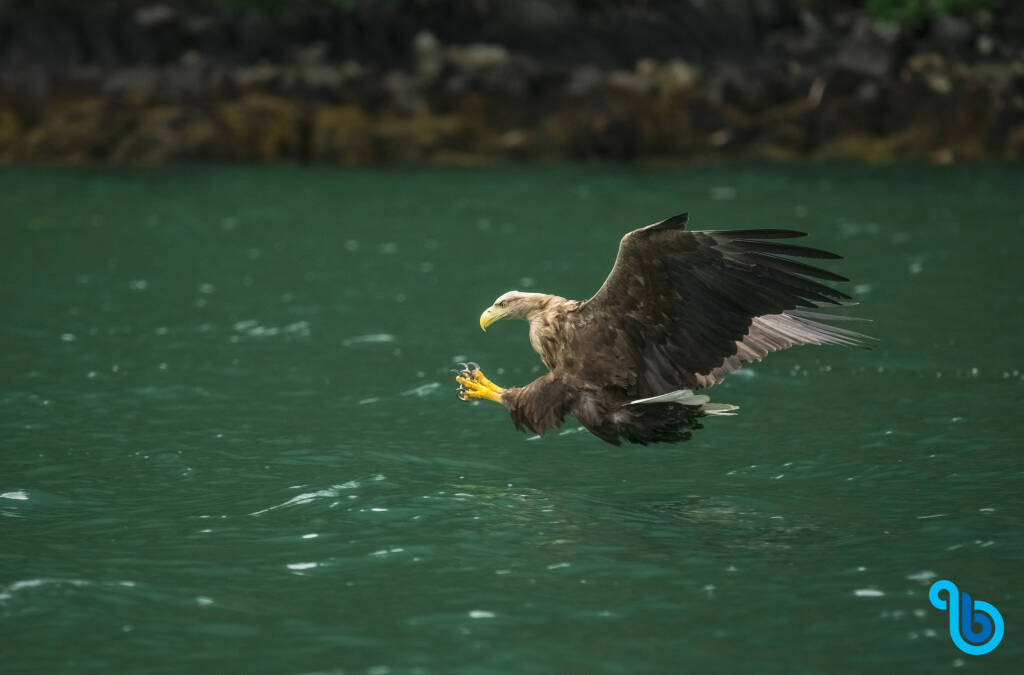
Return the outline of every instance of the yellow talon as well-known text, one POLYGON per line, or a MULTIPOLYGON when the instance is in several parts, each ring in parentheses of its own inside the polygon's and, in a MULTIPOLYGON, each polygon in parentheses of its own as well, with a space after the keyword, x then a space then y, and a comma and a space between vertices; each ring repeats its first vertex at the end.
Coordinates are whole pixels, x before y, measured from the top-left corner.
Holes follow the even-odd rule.
POLYGON ((503 389, 485 377, 481 370, 477 368, 472 371, 471 374, 472 379, 498 394, 500 395, 503 389))
POLYGON ((456 381, 460 386, 458 392, 459 398, 465 401, 470 401, 478 399, 485 399, 500 403, 503 389, 486 378, 479 369, 475 368, 471 371, 467 368, 456 377, 456 381))

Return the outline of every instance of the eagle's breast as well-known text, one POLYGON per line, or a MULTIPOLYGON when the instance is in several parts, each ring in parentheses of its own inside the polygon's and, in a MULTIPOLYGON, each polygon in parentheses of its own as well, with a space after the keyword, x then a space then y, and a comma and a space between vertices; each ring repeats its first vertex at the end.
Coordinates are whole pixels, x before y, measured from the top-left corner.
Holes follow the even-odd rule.
POLYGON ((550 370, 554 370, 558 365, 558 360, 562 350, 558 347, 563 343, 559 324, 548 317, 542 317, 530 322, 529 336, 532 347, 540 356, 545 365, 550 370))
POLYGON ((538 353, 546 367, 550 370, 566 367, 565 359, 571 356, 567 349, 571 329, 568 318, 568 310, 574 307, 579 303, 558 299, 562 301, 557 304, 551 304, 542 311, 537 312, 529 318, 529 336, 532 347, 538 353))

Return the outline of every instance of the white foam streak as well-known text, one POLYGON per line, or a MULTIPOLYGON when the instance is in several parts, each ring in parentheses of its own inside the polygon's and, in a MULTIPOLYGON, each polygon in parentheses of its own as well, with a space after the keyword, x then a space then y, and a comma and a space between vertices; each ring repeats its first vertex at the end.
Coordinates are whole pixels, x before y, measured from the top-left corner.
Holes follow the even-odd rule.
POLYGON ((279 509, 309 503, 319 498, 334 498, 340 496, 342 491, 358 488, 361 484, 357 481, 353 480, 318 491, 299 494, 283 503, 250 513, 251 516, 256 516, 279 509))

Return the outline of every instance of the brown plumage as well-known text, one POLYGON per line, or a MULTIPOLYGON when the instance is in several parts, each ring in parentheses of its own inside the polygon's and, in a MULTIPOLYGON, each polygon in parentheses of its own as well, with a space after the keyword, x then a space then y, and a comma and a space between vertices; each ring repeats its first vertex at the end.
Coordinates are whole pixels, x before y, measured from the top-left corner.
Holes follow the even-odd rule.
POLYGON ((810 311, 825 305, 843 305, 850 297, 816 280, 847 281, 842 276, 796 261, 792 257, 836 259, 836 254, 779 241, 806 235, 788 230, 687 231, 686 213, 629 233, 622 238, 613 270, 595 296, 582 302, 550 295, 512 291, 501 296, 481 317, 482 328, 505 316, 529 321, 530 342, 550 371, 525 387, 502 389, 489 382, 478 370, 466 371, 459 379, 463 398, 489 398, 506 405, 516 426, 540 434, 572 414, 596 436, 617 445, 623 439, 637 443, 686 441, 704 415, 729 413, 735 406, 708 403, 707 397, 693 394, 692 390, 714 385, 745 362, 758 361, 768 353, 801 344, 862 345, 867 336, 824 322, 849 318, 810 311))

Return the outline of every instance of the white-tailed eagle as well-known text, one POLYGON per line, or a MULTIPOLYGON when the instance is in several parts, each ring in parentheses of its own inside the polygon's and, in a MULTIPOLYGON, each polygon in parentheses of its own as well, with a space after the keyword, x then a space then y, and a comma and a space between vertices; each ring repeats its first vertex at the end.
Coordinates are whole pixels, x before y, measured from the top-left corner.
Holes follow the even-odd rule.
POLYGON ((827 323, 850 318, 817 312, 821 306, 848 304, 849 296, 816 280, 847 281, 844 277, 791 258, 837 259, 837 254, 784 242, 806 234, 790 230, 687 231, 685 213, 628 233, 622 238, 614 267, 601 288, 588 301, 575 301, 552 295, 514 291, 503 294, 479 317, 482 329, 505 317, 528 320, 530 342, 550 371, 524 387, 501 388, 486 378, 477 366, 466 366, 457 378, 462 400, 488 399, 506 405, 517 428, 542 434, 572 414, 593 434, 613 444, 686 441, 705 415, 730 414, 737 406, 709 403, 709 397, 692 392, 718 383, 744 362, 758 361, 771 352, 803 344, 861 346, 868 336, 827 323))

